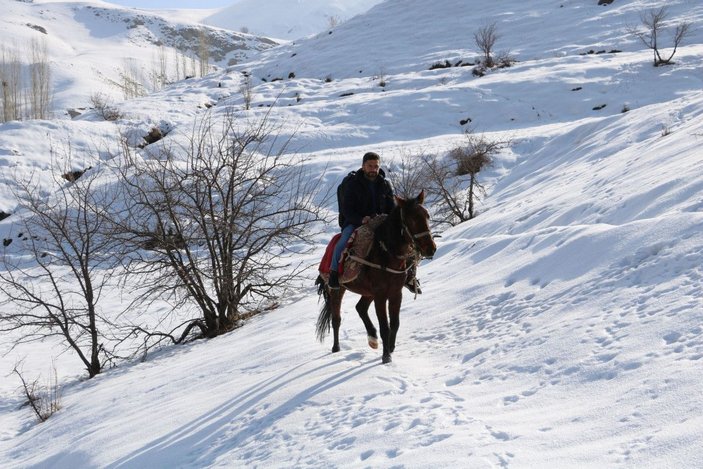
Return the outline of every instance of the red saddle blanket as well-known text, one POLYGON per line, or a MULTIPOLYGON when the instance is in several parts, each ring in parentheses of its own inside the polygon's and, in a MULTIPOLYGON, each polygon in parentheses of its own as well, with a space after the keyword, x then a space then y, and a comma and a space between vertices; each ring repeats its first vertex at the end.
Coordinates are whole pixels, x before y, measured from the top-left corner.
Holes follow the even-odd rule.
MULTIPOLYGON (((339 263, 340 282, 345 283, 353 280, 359 275, 362 265, 349 256, 352 256, 364 259, 369 255, 373 242, 375 230, 382 222, 387 215, 380 215, 375 217, 368 223, 359 227, 354 231, 341 255, 339 263)), ((320 263, 318 270, 326 281, 328 278, 334 249, 342 233, 337 233, 329 242, 324 255, 320 263)))
POLYGON ((318 269, 320 273, 329 274, 333 255, 334 249, 337 243, 341 236, 341 232, 333 236, 333 237, 328 244, 325 252, 318 269))

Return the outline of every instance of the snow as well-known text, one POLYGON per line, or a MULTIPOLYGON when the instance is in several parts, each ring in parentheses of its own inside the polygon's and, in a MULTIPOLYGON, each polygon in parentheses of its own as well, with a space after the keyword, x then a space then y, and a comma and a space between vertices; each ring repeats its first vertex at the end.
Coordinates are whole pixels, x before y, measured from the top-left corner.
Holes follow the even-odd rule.
POLYGON ((238 0, 229 6, 218 10, 203 19, 203 23, 238 31, 244 29, 253 34, 272 37, 281 40, 293 40, 313 35, 330 28, 368 10, 382 0, 268 0, 264 2, 257 0, 238 0))
MULTIPOLYGON (((464 141, 464 129, 513 142, 480 177, 488 191, 476 218, 441 233, 436 256, 419 267, 423 295, 405 295, 394 363, 382 366, 379 352, 369 349, 352 293, 344 298, 340 353, 330 354, 331 340, 317 342, 313 331, 319 308, 313 267, 306 273, 305 287, 275 310, 255 317, 239 330, 211 340, 162 349, 141 362, 123 363, 88 381, 76 358, 52 341, 12 348, 13 334, 0 338, 0 467, 476 467, 703 467, 703 395, 700 390, 703 341, 703 187, 700 145, 703 134, 703 29, 695 27, 670 66, 653 68, 650 53, 627 32, 645 8, 668 7, 671 21, 703 22, 703 5, 696 1, 618 0, 606 7, 594 1, 494 2, 386 0, 345 21, 333 30, 253 54, 249 60, 141 97, 115 103, 126 116, 113 124, 88 111, 77 118, 0 124, 0 210, 16 211, 12 188, 14 178, 33 173, 50 192, 57 166, 79 169, 108 162, 117 130, 139 137, 155 126, 173 129, 166 139, 172 143, 188 137, 194 120, 209 113, 216 117, 232 109, 252 121, 268 113, 324 185, 332 187, 370 150, 379 152, 391 175, 404 154, 443 153, 464 141), (22 399, 12 367, 22 357, 27 376, 46 376, 53 359, 61 382, 63 408, 43 424, 36 423, 22 399), (472 31, 494 19, 501 34, 496 49, 509 51, 519 62, 477 79, 466 66, 429 71, 433 62, 475 60, 472 31), (240 88, 244 70, 254 77, 252 110, 244 111, 240 88), (51 161, 52 148, 71 141, 72 161, 51 161)), ((25 11, 24 23, 45 17, 52 51, 94 43, 116 50, 131 47, 101 34, 87 18, 80 30, 72 18, 75 2, 39 2, 25 11)), ((0 34, 28 39, 31 29, 7 27, 21 20, 3 13, 0 34)), ((69 106, 80 80, 58 79, 62 107, 69 106)), ((332 222, 306 263, 315 267, 336 227, 332 222)), ((126 299, 116 290, 102 307, 117 312, 126 299)), ((0 223, 1 238, 16 237, 13 216, 0 223)), ((103 54, 100 60, 119 68, 122 55, 103 54)), ((56 62, 53 69, 58 77, 70 75, 56 62)), ((320 209, 335 212, 330 200, 320 209)), ((286 18, 297 18, 294 5, 286 18)))

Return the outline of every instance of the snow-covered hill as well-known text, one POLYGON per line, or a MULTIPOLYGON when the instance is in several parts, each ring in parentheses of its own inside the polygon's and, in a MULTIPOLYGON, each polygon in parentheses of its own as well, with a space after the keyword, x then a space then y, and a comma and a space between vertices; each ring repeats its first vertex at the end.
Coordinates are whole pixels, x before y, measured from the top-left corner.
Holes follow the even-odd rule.
POLYGON ((293 40, 320 33, 334 27, 334 25, 344 22, 356 15, 365 12, 373 6, 381 2, 380 0, 245 0, 238 0, 230 6, 217 11, 203 19, 203 23, 232 30, 245 30, 253 34, 272 37, 285 40, 293 40))
POLYGON ((0 39, 7 58, 17 54, 25 64, 31 60, 29 43, 33 40, 46 41, 54 78, 54 111, 57 118, 64 116, 68 109, 88 107, 90 95, 103 93, 119 101, 125 98, 120 88, 124 75, 134 77, 143 87, 142 92, 154 91, 155 74, 160 74, 164 63, 165 81, 175 81, 187 75, 199 75, 199 66, 193 71, 192 59, 198 57, 201 35, 207 41, 211 66, 221 68, 244 60, 254 51, 260 51, 276 44, 271 40, 200 24, 202 16, 212 12, 159 12, 120 7, 98 0, 86 2, 38 0, 34 1, 3 0, 0 27, 0 39))
MULTIPOLYGON (((699 392, 703 354, 703 166, 699 152, 703 124, 703 4, 687 0, 617 0, 603 7, 597 1, 521 2, 386 0, 327 33, 267 50, 232 67, 118 104, 124 118, 106 123, 89 111, 75 120, 19 122, 0 125, 1 166, 14 174, 43 173, 45 187, 51 188, 51 142, 71 141, 78 166, 101 164, 109 153, 83 153, 121 131, 137 139, 154 126, 170 129, 166 143, 187 138, 197 117, 230 113, 252 121, 266 114, 325 185, 333 185, 370 150, 378 151, 391 175, 403 156, 445 152, 465 140, 465 129, 513 142, 480 177, 488 190, 477 218, 441 233, 436 256, 419 267, 424 295, 404 298, 394 363, 381 366, 379 353, 370 349, 351 294, 345 299, 340 354, 315 340, 314 325, 319 306, 310 269, 307 289, 229 335, 163 350, 142 363, 127 363, 85 382, 77 360, 49 341, 10 350, 13 334, 0 338, 0 366, 5 377, 0 383, 0 466, 17 467, 579 467, 703 467, 703 394, 699 392), (645 10, 667 5, 670 27, 682 20, 695 26, 670 66, 652 67, 651 52, 627 32, 645 10), (11 366, 24 355, 27 373, 44 373, 54 357, 63 387, 63 408, 44 424, 36 424, 22 402, 11 366), (493 20, 501 34, 495 48, 511 52, 517 63, 476 78, 470 65, 428 70, 433 63, 473 62, 478 54, 471 33, 493 20), (248 112, 240 89, 246 71, 252 78, 252 104, 248 112)), ((10 179, 5 172, 0 202, 14 211, 10 179)), ((317 251, 303 260, 314 266, 336 228, 331 224, 317 251)), ((12 216, 0 223, 1 238, 16 237, 12 216)), ((118 312, 124 298, 115 290, 104 306, 118 312)), ((74 24, 58 15, 51 25, 68 30, 74 24)))

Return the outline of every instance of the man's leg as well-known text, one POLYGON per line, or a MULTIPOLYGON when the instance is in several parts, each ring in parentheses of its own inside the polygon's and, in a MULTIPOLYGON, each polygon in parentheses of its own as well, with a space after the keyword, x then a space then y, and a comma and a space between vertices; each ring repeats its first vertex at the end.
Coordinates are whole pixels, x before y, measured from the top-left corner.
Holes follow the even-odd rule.
POLYGON ((341 254, 356 227, 353 225, 347 225, 342 231, 342 233, 334 249, 330 269, 330 275, 329 284, 330 288, 335 289, 340 288, 338 276, 338 270, 341 254))

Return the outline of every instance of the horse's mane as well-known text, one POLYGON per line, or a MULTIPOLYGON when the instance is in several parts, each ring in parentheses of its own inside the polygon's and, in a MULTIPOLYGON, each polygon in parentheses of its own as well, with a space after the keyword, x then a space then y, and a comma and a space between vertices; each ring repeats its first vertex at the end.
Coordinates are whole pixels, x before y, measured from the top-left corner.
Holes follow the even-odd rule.
MULTIPOLYGON (((380 258, 380 263, 384 268, 388 265, 390 254, 399 254, 403 246, 406 242, 402 232, 401 207, 397 204, 390 213, 374 232, 374 247, 380 258), (385 249, 381 246, 382 242, 385 249)), ((413 210, 417 207, 418 203, 416 199, 410 199, 405 202, 405 209, 407 213, 413 210)))

